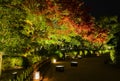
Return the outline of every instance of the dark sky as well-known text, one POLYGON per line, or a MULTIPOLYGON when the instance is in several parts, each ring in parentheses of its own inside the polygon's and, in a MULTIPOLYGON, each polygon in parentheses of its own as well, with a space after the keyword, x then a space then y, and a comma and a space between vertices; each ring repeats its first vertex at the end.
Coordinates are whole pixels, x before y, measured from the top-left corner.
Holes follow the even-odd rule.
POLYGON ((118 0, 83 0, 86 4, 87 6, 91 8, 91 11, 89 11, 93 14, 92 15, 97 17, 102 16, 107 16, 116 15, 120 16, 120 1, 118 0))

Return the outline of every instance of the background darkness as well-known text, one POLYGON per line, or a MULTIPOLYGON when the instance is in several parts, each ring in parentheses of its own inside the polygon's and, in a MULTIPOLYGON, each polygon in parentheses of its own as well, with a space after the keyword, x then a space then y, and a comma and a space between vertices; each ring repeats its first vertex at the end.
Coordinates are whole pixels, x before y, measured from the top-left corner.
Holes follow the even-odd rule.
POLYGON ((111 16, 115 15, 120 16, 120 1, 118 0, 83 0, 88 7, 90 8, 90 13, 93 14, 91 15, 96 17, 103 16, 111 16))

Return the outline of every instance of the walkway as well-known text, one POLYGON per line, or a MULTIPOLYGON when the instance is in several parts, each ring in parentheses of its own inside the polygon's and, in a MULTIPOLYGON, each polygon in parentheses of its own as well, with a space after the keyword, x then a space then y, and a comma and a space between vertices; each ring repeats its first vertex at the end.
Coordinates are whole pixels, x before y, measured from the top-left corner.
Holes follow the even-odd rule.
POLYGON ((78 66, 76 67, 71 67, 70 62, 72 61, 65 61, 57 62, 56 64, 52 64, 51 68, 50 68, 46 74, 46 76, 45 76, 43 81, 120 81, 120 69, 118 68, 112 67, 108 65, 104 64, 104 62, 102 61, 104 61, 102 57, 89 57, 91 58, 86 58, 75 60, 78 61, 78 66), (55 66, 57 65, 64 65, 65 67, 65 71, 63 72, 58 72, 55 70, 55 66))

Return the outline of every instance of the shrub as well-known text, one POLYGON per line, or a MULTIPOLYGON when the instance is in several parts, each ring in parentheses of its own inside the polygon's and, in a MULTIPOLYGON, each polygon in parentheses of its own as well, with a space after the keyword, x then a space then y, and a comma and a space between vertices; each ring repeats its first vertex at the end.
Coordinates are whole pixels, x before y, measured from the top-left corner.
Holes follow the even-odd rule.
POLYGON ((9 57, 11 56, 5 56, 4 58, 3 56, 2 66, 2 70, 11 69, 17 67, 15 66, 20 67, 22 67, 23 60, 22 57, 16 56, 11 57, 13 56, 9 57))
POLYGON ((41 56, 35 55, 33 56, 28 56, 27 58, 30 64, 33 64, 41 60, 41 56))
POLYGON ((37 55, 25 57, 21 56, 10 56, 6 55, 8 56, 3 56, 2 69, 3 70, 7 70, 16 68, 20 67, 23 68, 21 67, 26 68, 31 65, 41 60, 40 56, 37 56, 37 55))

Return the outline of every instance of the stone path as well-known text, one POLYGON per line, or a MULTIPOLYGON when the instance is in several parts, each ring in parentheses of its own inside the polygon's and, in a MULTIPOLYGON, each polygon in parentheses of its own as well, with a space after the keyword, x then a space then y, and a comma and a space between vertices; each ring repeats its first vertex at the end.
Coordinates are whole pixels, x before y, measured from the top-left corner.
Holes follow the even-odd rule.
POLYGON ((46 76, 45 76, 43 81, 120 81, 120 68, 111 67, 111 66, 104 64, 104 59, 101 57, 92 57, 88 58, 78 59, 76 61, 78 62, 78 66, 76 67, 71 67, 70 62, 72 61, 60 61, 56 63, 51 65, 51 67, 46 74, 46 76), (64 65, 64 72, 57 72, 55 68, 56 65, 64 65))

